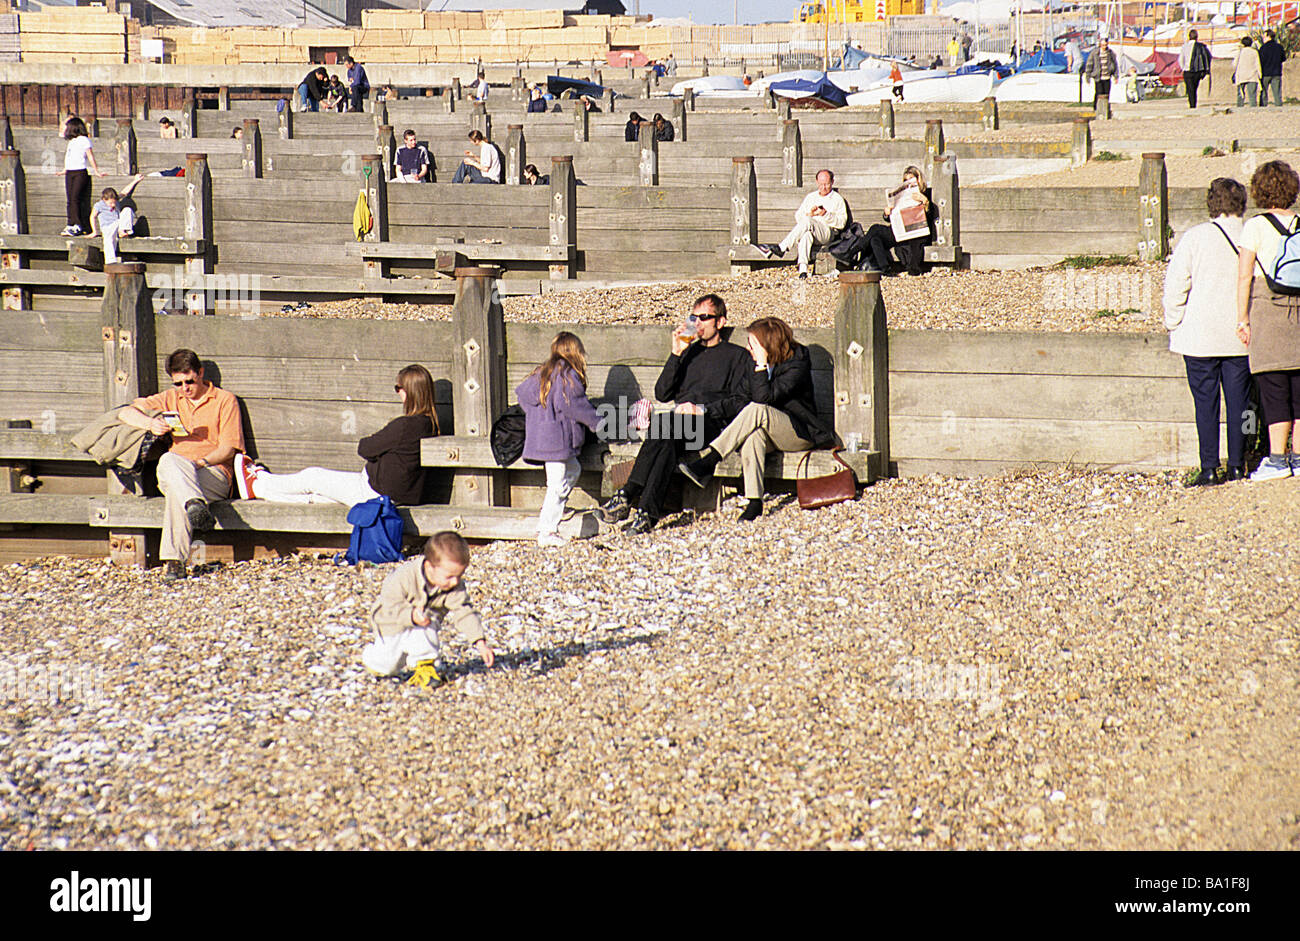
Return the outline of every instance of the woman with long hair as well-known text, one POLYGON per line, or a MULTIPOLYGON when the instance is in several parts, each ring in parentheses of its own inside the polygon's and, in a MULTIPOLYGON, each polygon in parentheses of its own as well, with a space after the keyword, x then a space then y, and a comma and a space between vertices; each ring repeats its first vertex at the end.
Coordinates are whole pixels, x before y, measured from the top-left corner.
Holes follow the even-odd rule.
POLYGON ((557 531, 568 497, 582 470, 577 457, 585 442, 587 429, 596 432, 602 419, 587 398, 586 352, 581 340, 571 332, 563 331, 554 338, 549 355, 516 390, 516 398, 525 415, 526 426, 523 459, 529 463, 544 465, 548 489, 538 518, 538 545, 557 546, 565 542, 557 531))
POLYGON ((433 378, 424 366, 412 364, 398 372, 394 390, 403 406, 404 414, 388 423, 384 428, 360 441, 357 452, 366 462, 361 471, 339 471, 318 467, 310 467, 293 474, 272 474, 239 453, 235 459, 236 481, 241 498, 293 504, 338 503, 350 506, 387 494, 396 504, 415 505, 422 502, 426 472, 420 457, 421 439, 439 434, 435 404, 433 378))
POLYGON ((867 243, 859 269, 889 274, 895 273, 891 250, 897 254, 900 264, 912 275, 921 275, 924 263, 924 246, 931 241, 932 230, 921 236, 899 241, 891 225, 891 214, 898 200, 906 199, 911 203, 920 205, 924 211, 928 229, 933 209, 928 188, 921 170, 915 166, 907 166, 902 175, 902 185, 892 194, 883 211, 883 223, 870 226, 866 233, 867 243))
POLYGON ((749 324, 747 344, 754 362, 754 370, 750 378, 751 401, 714 441, 704 448, 694 460, 680 463, 677 468, 697 486, 703 487, 722 459, 736 451, 740 452, 747 505, 739 519, 750 522, 762 515, 763 475, 766 455, 773 451, 799 452, 831 445, 835 442, 834 431, 818 416, 811 373, 811 360, 807 347, 795 341, 792 329, 782 318, 764 317, 749 324))
POLYGON ((61 233, 66 236, 76 236, 91 233, 90 210, 90 172, 101 177, 105 175, 98 167, 93 152, 93 147, 86 124, 80 117, 69 116, 64 119, 62 135, 68 142, 65 154, 65 165, 61 174, 65 176, 65 188, 67 204, 67 226, 61 233))

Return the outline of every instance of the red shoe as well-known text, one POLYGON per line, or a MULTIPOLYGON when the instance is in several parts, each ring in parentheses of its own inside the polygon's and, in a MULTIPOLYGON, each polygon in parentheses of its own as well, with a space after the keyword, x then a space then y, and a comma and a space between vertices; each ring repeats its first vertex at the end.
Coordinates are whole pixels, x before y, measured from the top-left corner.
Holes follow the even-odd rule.
POLYGON ((235 478, 240 499, 248 500, 257 499, 254 493, 254 484, 256 477, 253 463, 243 453, 236 453, 234 460, 235 478))

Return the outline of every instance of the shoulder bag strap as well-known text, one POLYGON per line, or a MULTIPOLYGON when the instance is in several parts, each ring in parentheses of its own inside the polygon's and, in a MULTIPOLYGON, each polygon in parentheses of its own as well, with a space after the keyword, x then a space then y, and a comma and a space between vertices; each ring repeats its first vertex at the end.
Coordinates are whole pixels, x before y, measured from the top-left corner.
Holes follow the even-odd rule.
POLYGON ((1235 254, 1240 255, 1240 251, 1229 235, 1217 221, 1213 221, 1212 224, 1221 232, 1228 243, 1233 250, 1235 254))
POLYGON ((799 475, 803 473, 805 477, 807 473, 806 468, 812 452, 807 450, 797 466, 796 471, 796 479, 799 479, 799 475))
POLYGON ((852 472, 853 468, 839 456, 843 449, 843 448, 832 448, 831 456, 848 471, 852 472))

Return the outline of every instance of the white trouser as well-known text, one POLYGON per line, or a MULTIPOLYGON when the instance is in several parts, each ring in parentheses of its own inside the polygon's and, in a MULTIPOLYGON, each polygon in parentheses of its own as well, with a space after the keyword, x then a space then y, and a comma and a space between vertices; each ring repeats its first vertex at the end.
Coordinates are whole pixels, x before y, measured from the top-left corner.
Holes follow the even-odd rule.
POLYGON ((121 208, 118 221, 109 224, 103 228, 103 240, 105 263, 117 263, 121 261, 118 252, 119 232, 128 236, 132 234, 135 221, 135 213, 129 208, 121 208))
POLYGON ((558 534, 558 526, 567 504, 567 500, 581 472, 581 465, 577 458, 571 458, 563 462, 545 462, 545 469, 547 484, 547 491, 539 514, 538 535, 558 534))
POLYGON ((165 495, 165 520, 161 535, 160 560, 190 561, 192 532, 185 505, 191 499, 210 501, 228 499, 230 492, 230 481, 222 471, 211 467, 201 468, 193 462, 172 452, 168 452, 159 460, 157 474, 159 490, 165 495))
POLYGON ((388 638, 375 632, 372 641, 362 649, 362 663, 370 671, 382 676, 392 676, 407 670, 414 670, 420 660, 437 659, 440 651, 438 632, 441 618, 435 617, 427 627, 412 627, 388 638))
POLYGON ((800 219, 779 245, 783 253, 788 251, 797 244, 798 248, 798 264, 800 272, 807 272, 813 245, 829 243, 833 237, 834 232, 822 216, 809 216, 800 219))
POLYGON ((296 504, 337 503, 351 506, 380 496, 370 485, 366 471, 352 472, 336 471, 318 467, 310 467, 296 473, 288 474, 274 474, 264 471, 257 471, 253 489, 254 497, 271 502, 296 504))

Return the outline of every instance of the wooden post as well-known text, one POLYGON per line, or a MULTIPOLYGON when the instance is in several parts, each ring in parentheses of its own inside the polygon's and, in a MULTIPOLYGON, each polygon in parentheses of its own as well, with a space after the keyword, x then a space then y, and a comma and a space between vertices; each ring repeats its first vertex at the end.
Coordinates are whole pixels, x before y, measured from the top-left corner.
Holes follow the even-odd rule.
POLYGON ((441 97, 443 101, 444 108, 447 113, 455 113, 456 109, 456 96, 450 88, 445 88, 441 97))
MULTIPOLYGON (((504 317, 495 282, 501 269, 487 267, 456 268, 457 289, 452 314, 454 341, 451 351, 455 432, 458 436, 487 438, 496 417, 504 410, 507 399, 506 353, 504 317)), ((509 501, 508 483, 504 471, 457 471, 454 476, 451 504, 461 506, 507 505, 509 501)))
POLYGON ((278 124, 279 138, 282 140, 293 140, 293 113, 288 99, 281 99, 281 106, 278 111, 278 124))
POLYGON ((511 101, 517 102, 525 100, 525 84, 521 74, 517 74, 511 78, 510 89, 510 93, 511 101))
POLYGON ((472 103, 471 119, 471 128, 478 130, 487 138, 491 140, 491 118, 486 108, 486 103, 481 101, 476 101, 472 103))
POLYGON ((212 271, 213 239, 212 180, 206 154, 192 153, 186 155, 185 183, 186 197, 184 236, 190 240, 203 239, 204 251, 202 255, 186 256, 184 262, 186 310, 189 314, 196 315, 214 313, 208 302, 206 275, 212 271))
POLYGON ((381 162, 381 169, 385 179, 396 174, 395 163, 397 149, 399 145, 395 138, 394 129, 386 124, 378 129, 375 139, 375 150, 381 162))
POLYGON ((243 170, 245 178, 259 179, 263 177, 262 142, 259 119, 247 118, 243 122, 243 156, 242 160, 243 170))
POLYGON ((934 174, 934 158, 945 151, 942 121, 941 119, 927 119, 926 123, 924 141, 926 151, 923 166, 924 175, 927 180, 932 179, 934 174))
MULTIPOLYGON (((758 198, 756 176, 754 170, 754 158, 750 156, 733 157, 733 172, 731 188, 731 200, 732 208, 730 257, 734 259, 738 250, 757 243, 758 230, 758 198)), ((732 274, 742 273, 747 269, 733 265, 732 274)))
POLYGON ((695 98, 693 87, 687 87, 683 92, 682 99, 683 105, 686 110, 692 111, 696 111, 695 98))
POLYGON ((182 138, 191 139, 197 137, 197 102, 192 96, 183 103, 180 114, 178 135, 182 138))
POLYGON ((148 91, 147 88, 138 89, 139 93, 138 96, 134 98, 132 112, 134 119, 141 121, 147 121, 149 117, 148 91))
POLYGON ((1080 116, 1074 118, 1072 131, 1071 154, 1071 167, 1081 166, 1091 159, 1092 153, 1092 143, 1089 118, 1080 116))
POLYGON ((383 126, 391 124, 390 123, 386 101, 381 100, 376 100, 372 109, 373 123, 376 131, 383 126))
POLYGON ((523 124, 509 124, 508 129, 507 145, 505 153, 506 157, 504 172, 506 185, 517 185, 521 183, 523 176, 523 168, 527 162, 526 155, 526 145, 523 124))
POLYGON ((641 97, 648 100, 651 96, 651 82, 649 76, 645 76, 642 78, 641 97))
POLYGON ((366 234, 363 241, 374 242, 385 242, 389 240, 387 193, 387 175, 392 169, 391 159, 379 154, 370 154, 361 156, 360 179, 365 191, 373 223, 370 233, 366 234))
POLYGON ((685 104, 682 99, 672 99, 672 121, 675 127, 677 141, 686 142, 688 139, 688 128, 685 104))
POLYGON ((1111 108, 1109 95, 1098 97, 1096 106, 1095 115, 1099 120, 1111 120, 1111 108))
POLYGON ((132 118, 117 118, 117 131, 115 139, 116 171, 119 175, 132 176, 138 172, 137 149, 137 141, 132 118))
POLYGON ((659 186, 658 143, 653 123, 643 122, 639 127, 639 147, 638 180, 640 186, 659 186))
POLYGON ((894 139, 895 135, 895 118, 892 100, 885 99, 880 102, 880 137, 883 139, 894 139))
POLYGON ((802 150, 800 125, 798 119, 784 120, 782 127, 782 185, 796 187, 802 187, 802 150))
POLYGON ((777 115, 779 122, 791 119, 791 100, 780 96, 776 96, 775 105, 777 115))
POLYGON ((218 91, 217 106, 219 110, 226 111, 230 111, 230 88, 227 86, 219 86, 218 91))
POLYGON ((706 57, 702 59, 702 71, 701 73, 702 77, 708 77, 710 73, 709 70, 709 63, 706 57))
POLYGON ((960 263, 959 190, 956 156, 952 154, 939 154, 934 159, 934 175, 929 179, 932 197, 939 214, 933 244, 934 254, 943 256, 943 260, 948 261, 955 265, 960 263))
POLYGON ((589 116, 587 111, 580 100, 575 98, 573 100, 574 112, 574 142, 587 142, 589 139, 589 116))
MULTIPOLYGON (((27 235, 28 227, 25 176, 19 152, 13 149, 0 150, 0 235, 27 235)), ((15 285, 5 287, 2 296, 2 308, 9 310, 31 310, 30 288, 15 285)), ((0 255, 0 267, 7 269, 22 269, 27 267, 25 254, 14 251, 6 251, 0 255)))
POLYGON ((997 101, 994 97, 990 96, 983 99, 981 107, 981 122, 984 130, 991 130, 995 131, 999 129, 999 118, 998 114, 997 101))
POLYGON ((601 70, 593 67, 589 76, 591 81, 596 84, 602 86, 604 85, 603 78, 603 74, 601 70))
POLYGON ((1168 253, 1167 175, 1163 153, 1143 153, 1138 185, 1140 197, 1138 243, 1138 256, 1140 261, 1162 261, 1168 253))
MULTIPOLYGON (((154 393, 158 388, 155 319, 152 300, 146 285, 145 264, 137 262, 104 265, 105 285, 101 306, 101 329, 104 351, 103 374, 103 403, 106 411, 129 404, 136 398, 154 393)), ((115 564, 145 566, 148 561, 146 534, 144 530, 114 530, 109 533, 110 557, 115 564)), ((126 492, 118 477, 110 471, 106 476, 107 493, 114 495, 126 492)))
POLYGON ((551 280, 572 278, 577 239, 576 180, 572 163, 572 154, 552 157, 550 179, 549 242, 552 253, 552 262, 549 267, 551 280), (563 256, 563 263, 556 256, 563 256))
POLYGON ((888 339, 885 308, 880 290, 880 273, 847 271, 839 273, 839 302, 835 317, 835 342, 833 352, 833 373, 835 430, 841 437, 854 432, 860 433, 880 455, 882 476, 889 474, 889 418, 888 339))
POLYGON ((5 150, 11 150, 15 149, 11 124, 8 114, 0 117, 0 149, 5 150))
POLYGON ((606 87, 604 97, 606 112, 611 114, 615 113, 615 105, 616 95, 615 90, 611 87, 606 87))
POLYGON ((453 77, 451 85, 451 91, 452 95, 455 99, 460 100, 463 98, 463 94, 461 84, 459 77, 453 77))

